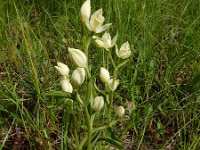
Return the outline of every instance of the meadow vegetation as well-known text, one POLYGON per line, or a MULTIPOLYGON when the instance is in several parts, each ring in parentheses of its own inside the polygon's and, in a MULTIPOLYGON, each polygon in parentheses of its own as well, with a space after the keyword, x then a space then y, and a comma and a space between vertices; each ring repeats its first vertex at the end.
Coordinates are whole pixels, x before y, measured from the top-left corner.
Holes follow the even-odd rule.
MULTIPOLYGON (((109 116, 106 107, 99 112, 93 122, 93 126, 100 131, 98 127, 102 126, 106 129, 92 136, 91 143, 92 149, 100 150, 109 149, 146 150, 150 149, 183 150, 200 150, 200 58, 200 0, 154 0, 150 1, 128 0, 91 0, 92 6, 92 12, 102 8, 106 23, 112 23, 109 32, 113 38, 118 33, 117 44, 121 45, 128 40, 131 50, 131 55, 117 71, 117 75, 120 83, 115 91, 110 93, 113 100, 112 108, 109 116), (121 105, 126 109, 123 118, 115 119, 114 108, 121 105), (111 126, 107 125, 108 120, 117 120, 111 126)), ((87 139, 83 140, 88 131, 87 121, 82 111, 87 107, 80 107, 80 102, 76 101, 76 92, 70 94, 61 90, 60 83, 60 76, 55 67, 58 62, 62 62, 75 69, 75 65, 68 54, 68 47, 72 47, 85 50, 85 25, 81 19, 80 8, 85 0, 0 0, 0 149, 12 149, 16 150, 29 149, 88 149, 87 139)), ((104 89, 104 85, 99 78, 100 67, 104 66, 112 72, 113 68, 106 51, 96 46, 92 40, 88 49, 89 67, 91 71, 91 77, 96 77, 96 82, 100 90, 104 89)), ((116 56, 114 46, 111 51, 114 62, 120 64, 121 60, 116 56)), ((79 90, 79 95, 84 95, 87 88, 86 81, 79 90)), ((102 37, 103 33, 93 34, 102 37)))

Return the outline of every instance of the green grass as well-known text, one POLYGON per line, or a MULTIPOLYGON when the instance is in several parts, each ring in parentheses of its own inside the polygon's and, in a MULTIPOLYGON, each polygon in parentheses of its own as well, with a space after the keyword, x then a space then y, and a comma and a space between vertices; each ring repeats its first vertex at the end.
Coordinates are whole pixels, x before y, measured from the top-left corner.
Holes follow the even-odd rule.
MULTIPOLYGON (((92 0, 92 12, 102 7, 107 23, 112 21, 113 25, 110 32, 113 37, 117 32, 119 36, 117 43, 120 45, 126 41, 129 41, 132 51, 132 55, 129 62, 119 70, 118 75, 121 83, 114 95, 114 105, 122 104, 126 109, 126 116, 113 129, 116 133, 119 139, 124 142, 125 147, 129 146, 133 149, 165 149, 198 150, 200 147, 200 123, 199 119, 200 115, 200 64, 199 60, 200 40, 200 2, 196 0, 161 0, 147 1, 125 0, 92 0)), ((80 17, 80 7, 84 1, 61 1, 55 0, 49 1, 45 0, 39 1, 36 0, 18 1, 13 0, 7 1, 0 0, 0 111, 0 149, 42 149, 74 149, 75 145, 78 145, 85 127, 85 121, 77 103, 73 103, 74 114, 70 112, 71 104, 67 104, 60 93, 56 96, 52 96, 49 91, 56 90, 60 90, 59 82, 57 73, 54 68, 57 61, 61 61, 73 67, 71 61, 67 55, 67 47, 83 48, 82 38, 83 26, 80 17), (62 43, 63 38, 66 38, 66 43, 62 43)), ((102 65, 102 57, 103 51, 99 49, 93 44, 90 48, 90 53, 93 71, 92 75, 98 75, 99 69, 102 65)), ((104 122, 101 117, 95 120, 96 127, 104 122)), ((97 144, 95 149, 106 149, 97 144)), ((116 62, 120 62, 118 58, 114 56, 116 62)), ((110 145, 103 142, 104 146, 110 145)))

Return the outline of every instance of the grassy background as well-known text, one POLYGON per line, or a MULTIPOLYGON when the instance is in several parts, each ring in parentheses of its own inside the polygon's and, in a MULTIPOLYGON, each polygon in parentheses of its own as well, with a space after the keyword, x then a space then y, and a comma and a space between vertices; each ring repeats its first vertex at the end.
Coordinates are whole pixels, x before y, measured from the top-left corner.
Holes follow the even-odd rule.
MULTIPOLYGON (((126 148, 131 147, 130 149, 191 149, 195 150, 200 148, 200 123, 199 119, 200 101, 199 93, 200 83, 200 66, 199 61, 200 39, 200 1, 196 0, 156 0, 150 1, 128 0, 92 0, 92 13, 99 8, 103 8, 105 18, 107 22, 111 22, 114 24, 110 30, 111 35, 119 34, 118 43, 120 46, 124 41, 129 41, 133 54, 128 63, 119 71, 119 75, 121 83, 116 92, 115 99, 115 104, 121 103, 127 110, 130 109, 130 117, 126 121, 121 123, 116 127, 116 131, 124 142, 126 148)), ((70 118, 67 112, 63 114, 63 105, 59 98, 45 96, 45 93, 51 90, 59 90, 60 88, 57 74, 53 66, 59 61, 65 62, 70 65, 70 60, 67 56, 67 47, 71 47, 82 48, 82 34, 83 28, 79 13, 83 1, 55 0, 17 0, 0 0, 0 104, 0 140, 1 148, 8 149, 37 149, 39 144, 41 149, 58 149, 62 146, 63 140, 70 141, 68 146, 72 147, 77 144, 80 134, 83 129, 82 125, 84 121, 79 113, 79 107, 73 106, 77 110, 76 117, 70 118), (67 139, 63 138, 65 134, 72 135, 67 139), (62 42, 63 38, 67 39, 65 43, 62 42), (67 117, 62 115, 67 113, 67 117)), ((94 74, 98 74, 99 68, 102 64, 102 51, 91 45, 90 55, 92 59, 94 74)), ((97 120, 97 124, 102 122, 97 120)), ((119 61, 116 56, 116 61, 119 61)))

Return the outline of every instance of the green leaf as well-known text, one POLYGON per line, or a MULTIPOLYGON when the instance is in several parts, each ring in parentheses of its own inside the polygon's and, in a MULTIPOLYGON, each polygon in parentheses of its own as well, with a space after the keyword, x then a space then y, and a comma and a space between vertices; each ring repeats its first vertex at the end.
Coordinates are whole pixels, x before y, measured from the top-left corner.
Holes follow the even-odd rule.
POLYGON ((70 93, 65 92, 61 91, 49 91, 43 94, 46 96, 50 96, 57 97, 70 97, 70 93))
POLYGON ((124 148, 123 144, 119 141, 115 140, 111 138, 105 137, 101 137, 97 140, 100 141, 105 141, 120 149, 124 149, 124 148))

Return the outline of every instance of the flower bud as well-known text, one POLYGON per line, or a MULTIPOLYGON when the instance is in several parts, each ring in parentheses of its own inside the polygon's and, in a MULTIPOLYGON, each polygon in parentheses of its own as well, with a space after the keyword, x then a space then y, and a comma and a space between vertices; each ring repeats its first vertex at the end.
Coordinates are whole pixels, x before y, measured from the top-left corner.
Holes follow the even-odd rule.
POLYGON ((110 79, 110 75, 108 71, 108 70, 102 67, 101 66, 100 73, 100 79, 104 84, 108 84, 112 81, 110 79))
POLYGON ((69 70, 68 66, 63 63, 59 62, 57 62, 57 66, 55 66, 56 70, 63 76, 68 76, 69 74, 69 70))
POLYGON ((104 105, 104 98, 102 96, 99 96, 95 97, 95 98, 91 106, 93 110, 95 110, 97 112, 101 110, 104 105))
POLYGON ((82 5, 81 8, 80 13, 81 11, 81 17, 84 22, 88 20, 88 22, 91 14, 91 1, 90 0, 86 0, 82 5))
POLYGON ((114 81, 113 81, 113 78, 110 81, 109 87, 110 87, 111 91, 115 91, 117 88, 119 84, 119 80, 118 79, 114 81), (113 82, 115 82, 113 83, 113 82))
POLYGON ((68 48, 69 53, 73 60, 76 65, 82 68, 86 68, 87 64, 87 60, 86 56, 81 50, 72 48, 68 48))
POLYGON ((115 113, 117 118, 122 118, 125 112, 125 111, 124 107, 120 106, 119 105, 116 109, 115 113))
POLYGON ((120 46, 120 50, 118 50, 117 46, 116 48, 116 53, 119 58, 124 59, 128 58, 131 54, 130 46, 128 42, 128 41, 124 43, 123 43, 121 47, 120 46))
POLYGON ((82 83, 83 85, 83 83, 85 79, 85 69, 83 68, 78 67, 78 68, 73 71, 72 76, 72 82, 75 87, 79 87, 82 83))
POLYGON ((63 91, 65 92, 72 93, 73 89, 72 86, 67 78, 63 78, 62 80, 61 78, 61 86, 63 91))

